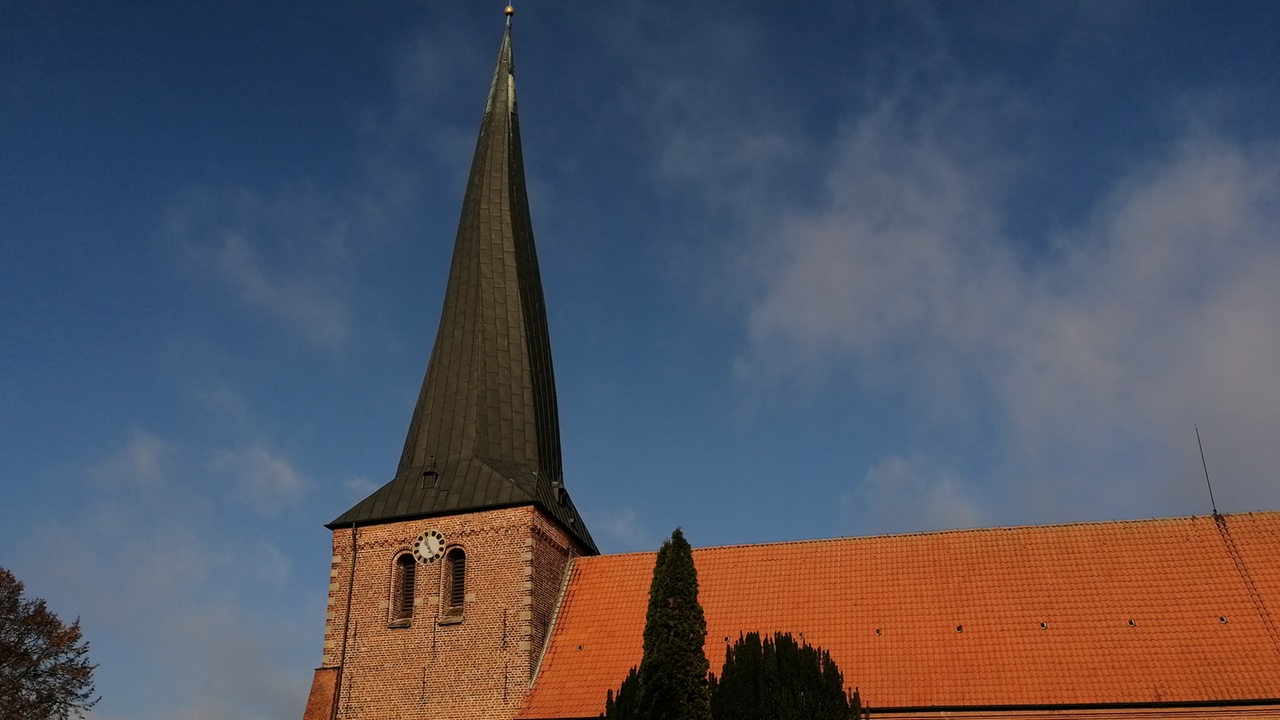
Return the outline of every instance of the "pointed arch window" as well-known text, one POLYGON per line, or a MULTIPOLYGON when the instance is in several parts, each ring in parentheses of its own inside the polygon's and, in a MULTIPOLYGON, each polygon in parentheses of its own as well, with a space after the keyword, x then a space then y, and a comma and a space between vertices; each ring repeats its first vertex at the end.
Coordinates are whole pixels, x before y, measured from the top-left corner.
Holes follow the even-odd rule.
POLYGON ((466 594, 466 556, 464 550, 459 547, 455 547, 446 552, 444 569, 445 591, 444 596, 446 615, 461 615, 466 594))
POLYGON ((390 627, 409 627, 412 623, 414 604, 414 590, 416 575, 416 561, 412 553, 404 552, 396 556, 393 574, 392 587, 390 627))

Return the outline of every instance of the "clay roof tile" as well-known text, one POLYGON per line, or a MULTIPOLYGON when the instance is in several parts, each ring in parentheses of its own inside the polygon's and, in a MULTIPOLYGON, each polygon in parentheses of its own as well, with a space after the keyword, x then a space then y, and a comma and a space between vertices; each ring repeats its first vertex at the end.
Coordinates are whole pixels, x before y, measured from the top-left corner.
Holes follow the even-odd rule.
MULTIPOLYGON (((714 673, 722 666, 726 645, 746 631, 787 631, 829 651, 869 708, 967 708, 993 706, 1092 705, 1280 699, 1280 512, 976 530, 695 549, 694 555, 708 627, 705 649, 714 673)), ((654 553, 581 558, 575 562, 565 598, 538 675, 519 717, 524 719, 594 717, 602 711, 605 696, 639 660, 654 553)))

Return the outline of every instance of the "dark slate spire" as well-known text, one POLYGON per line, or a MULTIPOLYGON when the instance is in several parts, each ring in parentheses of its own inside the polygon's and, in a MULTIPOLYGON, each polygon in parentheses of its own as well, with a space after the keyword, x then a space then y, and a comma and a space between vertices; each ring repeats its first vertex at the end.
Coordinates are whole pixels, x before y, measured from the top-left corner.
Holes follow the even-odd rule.
POLYGON ((391 481, 332 522, 330 528, 530 504, 542 507, 592 552, 597 548, 563 487, 558 416, 547 323, 524 178, 513 74, 510 16, 509 12, 468 181, 439 328, 396 475, 391 481))

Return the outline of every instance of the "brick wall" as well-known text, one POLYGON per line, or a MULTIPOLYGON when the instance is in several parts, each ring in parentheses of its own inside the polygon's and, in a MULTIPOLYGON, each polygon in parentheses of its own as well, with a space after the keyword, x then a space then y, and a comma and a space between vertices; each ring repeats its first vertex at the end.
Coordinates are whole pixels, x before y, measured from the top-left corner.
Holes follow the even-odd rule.
POLYGON ((469 720, 479 718, 509 719, 518 711, 545 641, 570 555, 582 554, 567 534, 538 509, 528 506, 356 528, 354 581, 352 585, 352 529, 335 530, 322 669, 342 668, 337 691, 337 717, 341 720, 469 720), (466 595, 460 618, 446 613, 445 561, 416 565, 413 620, 408 627, 391 628, 395 558, 429 528, 442 532, 448 547, 461 547, 466 553, 466 595), (348 592, 351 600, 349 627, 347 621, 348 592))

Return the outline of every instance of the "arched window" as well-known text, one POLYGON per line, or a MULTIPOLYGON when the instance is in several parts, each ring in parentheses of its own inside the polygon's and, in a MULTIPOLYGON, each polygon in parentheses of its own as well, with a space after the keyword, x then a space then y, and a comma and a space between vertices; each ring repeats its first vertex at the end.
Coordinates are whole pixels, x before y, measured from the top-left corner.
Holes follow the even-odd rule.
POLYGON ((406 627, 411 626, 414 606, 414 589, 416 570, 416 562, 414 557, 411 553, 405 552, 396 556, 392 585, 391 612, 390 627, 406 627))
POLYGON ((462 548, 455 547, 446 552, 445 563, 445 580, 446 586, 444 596, 446 607, 446 612, 451 615, 461 615, 466 593, 466 556, 462 548))

